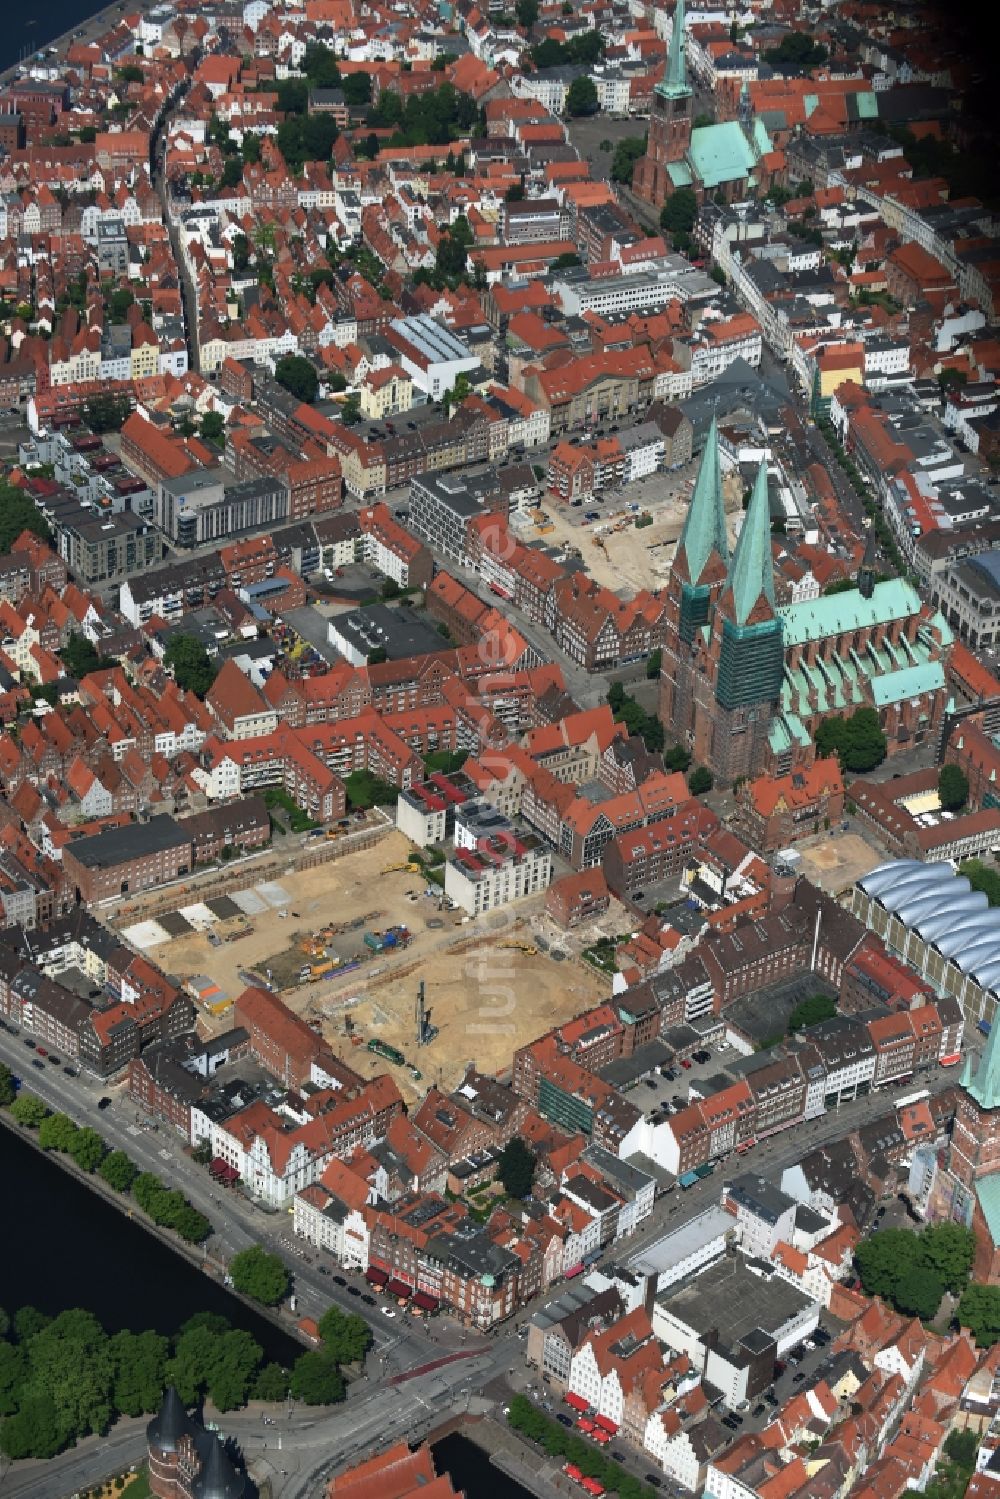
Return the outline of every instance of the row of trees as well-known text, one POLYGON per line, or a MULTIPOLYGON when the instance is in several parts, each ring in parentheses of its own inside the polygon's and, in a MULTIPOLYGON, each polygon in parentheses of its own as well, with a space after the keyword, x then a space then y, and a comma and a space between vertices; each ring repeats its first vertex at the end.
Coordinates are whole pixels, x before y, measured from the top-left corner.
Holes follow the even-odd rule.
POLYGON ((82 1170, 100 1175, 114 1190, 122 1194, 130 1193, 136 1203, 156 1225, 171 1229, 188 1242, 201 1243, 213 1231, 209 1220, 192 1206, 180 1191, 168 1189, 153 1173, 143 1172, 121 1150, 110 1150, 98 1132, 89 1127, 79 1127, 66 1114, 49 1112, 40 1099, 26 1092, 12 1098, 13 1082, 8 1068, 0 1068, 0 1103, 8 1103, 12 1117, 21 1125, 38 1131, 38 1142, 42 1149, 69 1154, 82 1170))
POLYGON ((639 735, 650 752, 663 752, 665 745, 665 735, 662 723, 655 713, 648 713, 635 698, 627 694, 622 682, 613 682, 607 694, 607 700, 612 709, 614 721, 624 723, 630 735, 639 735))
POLYGON ((382 91, 378 105, 368 111, 367 122, 374 129, 388 129, 393 132, 389 141, 390 146, 445 145, 473 132, 479 126, 479 109, 472 97, 458 90, 449 82, 442 82, 437 88, 417 95, 412 95, 404 102, 398 93, 391 90, 382 91))
POLYGON ((118 1415, 136 1417, 157 1411, 165 1384, 173 1383, 186 1406, 208 1399, 221 1412, 237 1409, 253 1398, 275 1403, 290 1394, 308 1404, 331 1404, 344 1398, 341 1364, 361 1362, 370 1345, 371 1333, 363 1319, 331 1308, 320 1322, 321 1348, 301 1354, 290 1372, 275 1362, 265 1362, 264 1351, 249 1332, 232 1327, 225 1317, 207 1312, 192 1316, 173 1340, 153 1331, 108 1333, 89 1311, 72 1308, 52 1319, 31 1306, 19 1309, 12 1318, 0 1309, 0 1449, 11 1459, 51 1457, 85 1435, 103 1433, 118 1415))
POLYGON ((584 1476, 598 1480, 607 1491, 618 1494, 623 1499, 654 1499, 654 1491, 603 1454, 595 1445, 570 1429, 565 1428, 547 1417, 524 1396, 515 1394, 508 1407, 507 1420, 512 1428, 540 1446, 549 1457, 561 1458, 575 1465, 584 1476))
POLYGON ((902 1313, 928 1319, 936 1315, 945 1291, 957 1294, 966 1287, 974 1253, 974 1235, 956 1223, 947 1222, 928 1226, 918 1233, 905 1229, 887 1229, 876 1232, 857 1246, 854 1256, 866 1294, 880 1296, 902 1313))

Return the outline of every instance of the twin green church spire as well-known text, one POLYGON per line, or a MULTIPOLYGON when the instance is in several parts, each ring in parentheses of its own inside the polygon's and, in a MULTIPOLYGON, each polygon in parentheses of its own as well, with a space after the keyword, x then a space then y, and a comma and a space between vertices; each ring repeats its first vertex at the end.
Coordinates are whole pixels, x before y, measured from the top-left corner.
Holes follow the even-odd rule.
POLYGON ((732 559, 729 553, 722 488, 717 423, 713 417, 678 547, 686 560, 690 584, 697 587, 713 552, 727 567, 727 587, 732 589, 737 624, 747 623, 762 593, 773 610, 775 596, 774 589, 766 462, 760 464, 742 529, 732 559))
POLYGON ((671 98, 683 97, 691 93, 686 71, 685 0, 677 0, 673 21, 667 64, 664 79, 658 87, 660 92, 671 98))

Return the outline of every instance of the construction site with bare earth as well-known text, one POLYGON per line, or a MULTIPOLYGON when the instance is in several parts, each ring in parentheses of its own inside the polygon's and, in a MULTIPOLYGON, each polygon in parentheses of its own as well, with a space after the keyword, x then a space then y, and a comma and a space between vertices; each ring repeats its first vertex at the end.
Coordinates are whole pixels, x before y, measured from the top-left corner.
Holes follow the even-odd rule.
POLYGON ((134 905, 118 923, 123 937, 169 972, 196 999, 203 1034, 219 1033, 230 1026, 234 1000, 247 985, 262 984, 281 994, 289 1008, 319 1029, 331 1047, 365 1077, 389 1070, 408 1101, 422 1097, 429 1083, 454 1088, 473 1059, 483 1072, 506 1071, 515 1048, 609 995, 609 979, 561 950, 545 951, 531 928, 542 909, 542 898, 523 901, 474 924, 458 910, 453 911, 402 833, 391 832, 377 842, 315 867, 282 871, 279 878, 261 879, 216 897, 199 889, 197 901, 146 917, 134 905))

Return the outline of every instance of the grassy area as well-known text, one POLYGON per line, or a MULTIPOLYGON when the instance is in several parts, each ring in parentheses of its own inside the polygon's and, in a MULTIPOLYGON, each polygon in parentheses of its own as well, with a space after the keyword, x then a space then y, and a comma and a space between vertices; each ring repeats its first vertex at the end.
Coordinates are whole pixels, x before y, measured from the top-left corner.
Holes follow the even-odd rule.
POLYGON ((596 944, 583 950, 581 954, 583 959, 602 972, 611 975, 617 972, 616 947, 621 938, 611 937, 602 937, 596 944))
MULTIPOLYGON (((270 810, 279 807, 286 813, 291 831, 295 833, 305 832, 316 828, 321 825, 303 811, 282 787, 273 786, 266 788, 264 795, 265 803, 270 810)), ((276 822, 272 817, 272 826, 276 822)))

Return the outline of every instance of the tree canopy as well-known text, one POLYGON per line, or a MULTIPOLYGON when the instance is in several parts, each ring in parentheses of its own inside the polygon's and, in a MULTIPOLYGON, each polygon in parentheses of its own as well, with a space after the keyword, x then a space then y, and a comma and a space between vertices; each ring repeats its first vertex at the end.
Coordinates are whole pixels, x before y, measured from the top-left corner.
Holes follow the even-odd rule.
POLYGON ((506 1144, 499 1158, 497 1176, 510 1196, 520 1199, 530 1195, 537 1163, 535 1155, 519 1136, 514 1135, 506 1144))
POLYGON ((694 227, 698 209, 697 197, 693 189, 688 187, 680 187, 671 194, 664 205, 660 215, 660 226, 674 235, 689 236, 694 227))
POLYGON ((714 783, 714 778, 710 770, 702 766, 696 766, 692 771, 688 779, 689 790, 693 796, 701 795, 711 790, 714 783))
POLYGON ((617 144, 612 161, 610 172, 611 180, 631 186, 636 164, 645 155, 647 146, 647 136, 640 137, 625 137, 617 144))
POLYGON ((275 380, 302 402, 311 403, 315 401, 319 385, 318 373, 314 364, 307 358, 301 355, 286 355, 277 361, 275 368, 275 380))
POLYGON ((649 751, 654 753, 664 750, 665 738, 662 722, 656 715, 647 712, 636 699, 628 695, 620 682, 613 682, 608 692, 607 699, 612 709, 615 721, 624 723, 630 735, 639 735, 649 751))
POLYGON ((361 1362, 372 1343, 371 1328, 364 1318, 354 1313, 345 1313, 332 1304, 319 1320, 318 1326, 325 1354, 340 1364, 361 1362))
POLYGON ((969 782, 965 773, 957 764, 947 763, 940 770, 938 780, 938 789, 941 806, 944 810, 957 811, 964 807, 968 799, 969 791, 969 782))
POLYGON ((75 632, 71 632, 68 642, 59 652, 64 668, 73 677, 79 679, 92 672, 109 668, 116 665, 114 658, 102 657, 91 642, 86 637, 75 632))
POLYGON ((963 1292, 958 1309, 958 1319, 961 1325, 970 1329, 979 1348, 991 1347, 1000 1340, 1000 1286, 971 1283, 963 1292))
POLYGON ((290 1393, 307 1405, 320 1405, 334 1403, 344 1398, 344 1384, 336 1360, 319 1350, 305 1352, 296 1362, 290 1382, 290 1393))
POLYGON ((968 879, 972 889, 984 892, 991 906, 1000 906, 1000 874, 979 860, 971 859, 962 862, 959 866, 959 873, 968 879))
POLYGON ((194 636, 180 634, 173 637, 168 644, 164 654, 164 665, 173 672, 177 684, 184 690, 191 691, 200 698, 204 698, 215 679, 217 668, 211 661, 203 644, 194 636))
POLYGON ((822 43, 816 42, 808 33, 792 31, 785 35, 776 47, 768 49, 765 53, 765 60, 772 65, 785 63, 804 67, 817 66, 828 59, 828 48, 822 43))
POLYGON ((51 541, 51 533, 46 522, 29 495, 23 490, 4 480, 0 480, 0 555, 8 555, 15 540, 26 529, 46 541, 51 541))
POLYGON ((597 112, 599 104, 597 89, 592 79, 583 74, 572 80, 566 95, 566 112, 573 117, 589 116, 597 112))
POLYGON ((881 1296, 899 1311, 924 1318, 934 1317, 945 1290, 957 1293, 966 1285, 974 1251, 974 1240, 970 1231, 955 1223, 946 1222, 928 1226, 918 1233, 902 1228, 893 1228, 877 1231, 857 1245, 855 1258, 864 1289, 868 1294, 881 1296))
POLYGON ((283 1261, 278 1255, 267 1252, 257 1244, 236 1254, 230 1263, 229 1272, 235 1289, 267 1306, 277 1305, 287 1296, 291 1285, 291 1277, 283 1261))
POLYGON ((821 721, 816 733, 816 749, 819 756, 837 755, 843 770, 863 773, 872 769, 884 760, 887 750, 886 738, 880 726, 876 710, 863 706, 848 717, 829 717, 821 721))

